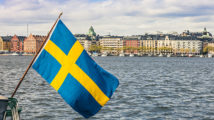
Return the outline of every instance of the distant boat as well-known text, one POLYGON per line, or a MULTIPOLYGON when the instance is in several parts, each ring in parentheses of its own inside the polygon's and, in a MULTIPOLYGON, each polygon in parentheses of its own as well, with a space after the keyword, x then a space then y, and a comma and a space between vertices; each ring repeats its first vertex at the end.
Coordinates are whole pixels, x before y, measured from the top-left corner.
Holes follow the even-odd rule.
POLYGON ((107 53, 104 53, 100 56, 102 57, 106 57, 107 55, 107 53))
POLYGON ((10 55, 12 55, 16 56, 19 55, 19 54, 15 52, 10 55))
POLYGON ((208 54, 208 58, 212 58, 212 54, 208 54))
POLYGON ((26 53, 26 52, 20 55, 25 56, 26 56, 35 55, 31 53, 26 53))
POLYGON ((191 54, 189 54, 188 57, 193 57, 193 55, 191 54))
POLYGON ((106 54, 102 54, 101 57, 106 57, 107 55, 106 54))
POLYGON ((87 52, 89 56, 93 55, 89 52, 87 52))
POLYGON ((203 58, 205 56, 201 55, 200 54, 200 58, 203 58))
POLYGON ((126 55, 124 53, 120 53, 119 55, 120 57, 124 57, 126 55))
POLYGON ((98 53, 93 53, 92 56, 96 56, 94 57, 98 56, 98 53))
POLYGON ((140 53, 138 53, 137 56, 142 57, 140 56, 144 56, 140 53))
POLYGON ((167 54, 167 57, 171 57, 171 54, 167 54))
POLYGON ((131 53, 129 56, 130 57, 134 57, 134 54, 131 53))
POLYGON ((163 57, 163 54, 159 54, 159 57, 163 57))

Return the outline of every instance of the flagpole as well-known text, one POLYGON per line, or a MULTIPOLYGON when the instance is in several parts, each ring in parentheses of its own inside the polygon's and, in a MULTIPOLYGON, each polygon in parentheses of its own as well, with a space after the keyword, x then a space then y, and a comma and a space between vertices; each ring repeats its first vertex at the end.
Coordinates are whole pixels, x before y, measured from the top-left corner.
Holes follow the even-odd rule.
POLYGON ((35 56, 34 57, 26 70, 23 75, 15 89, 11 97, 12 98, 13 98, 21 84, 25 77, 32 65, 35 60, 42 49, 48 39, 56 24, 60 18, 63 13, 61 12, 58 17, 51 29, 48 33, 46 37, 38 51, 37 51, 35 56))

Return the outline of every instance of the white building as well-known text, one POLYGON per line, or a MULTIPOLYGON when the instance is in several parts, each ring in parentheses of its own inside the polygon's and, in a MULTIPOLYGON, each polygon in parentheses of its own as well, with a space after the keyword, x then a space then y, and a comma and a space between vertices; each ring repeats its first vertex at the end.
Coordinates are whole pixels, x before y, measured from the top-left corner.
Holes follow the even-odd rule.
POLYGON ((173 36, 171 39, 169 36, 165 36, 165 40, 157 40, 157 48, 159 48, 158 52, 160 53, 160 49, 163 48, 170 50, 166 52, 173 52, 175 54, 185 54, 183 53, 190 54, 200 54, 200 53, 202 49, 202 41, 198 40, 188 40, 176 39, 174 38, 173 40, 173 36))
POLYGON ((177 54, 187 53, 196 54, 200 54, 200 53, 202 50, 202 41, 198 40, 173 40, 172 45, 173 50, 174 48, 174 53, 177 54))
POLYGON ((86 51, 88 51, 92 43, 92 41, 87 39, 87 35, 81 34, 77 34, 79 35, 75 35, 76 39, 79 40, 79 41, 86 51))
POLYGON ((123 40, 122 38, 124 37, 118 36, 104 36, 99 39, 100 45, 100 47, 101 45, 104 49, 102 52, 110 52, 112 54, 118 54, 118 50, 122 48, 123 46, 123 40), (105 48, 106 48, 108 49, 105 50, 105 48))

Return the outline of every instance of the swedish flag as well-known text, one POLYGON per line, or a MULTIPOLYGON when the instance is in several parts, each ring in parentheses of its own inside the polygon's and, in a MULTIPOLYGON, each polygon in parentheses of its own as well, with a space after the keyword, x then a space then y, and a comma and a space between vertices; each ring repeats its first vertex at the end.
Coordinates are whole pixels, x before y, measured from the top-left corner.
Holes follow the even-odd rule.
POLYGON ((37 58, 33 65, 33 68, 53 87, 62 97, 70 106, 82 115, 87 118, 97 113, 101 108, 101 107, 105 105, 110 98, 117 87, 118 87, 119 83, 118 79, 103 69, 97 64, 93 60, 87 53, 79 42, 72 34, 64 24, 61 20, 59 20, 49 40, 44 47, 40 54, 37 58))

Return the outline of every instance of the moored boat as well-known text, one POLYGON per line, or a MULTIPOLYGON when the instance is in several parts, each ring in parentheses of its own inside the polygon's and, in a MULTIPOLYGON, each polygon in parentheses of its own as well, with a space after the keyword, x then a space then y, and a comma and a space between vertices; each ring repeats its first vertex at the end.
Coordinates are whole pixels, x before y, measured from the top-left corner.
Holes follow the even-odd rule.
POLYGON ((159 54, 159 57, 163 57, 163 54, 159 54))
POLYGON ((134 57, 134 54, 131 53, 129 56, 130 57, 134 57))
POLYGON ((199 56, 202 58, 205 56, 201 55, 199 56))
POLYGON ((212 58, 212 54, 208 54, 208 58, 212 58))
POLYGON ((16 56, 19 55, 19 54, 15 52, 10 55, 12 55, 16 56))
POLYGON ((119 55, 120 57, 124 57, 126 55, 124 53, 120 53, 119 55))
POLYGON ((171 57, 171 54, 167 54, 167 57, 171 57))
POLYGON ((188 57, 193 57, 193 54, 189 54, 188 57))
POLYGON ((151 55, 153 54, 148 54, 149 57, 153 56, 151 55))
POLYGON ((108 55, 106 54, 102 54, 101 57, 106 57, 108 55))
POLYGON ((92 56, 96 56, 94 57, 98 56, 98 53, 93 53, 92 56))

